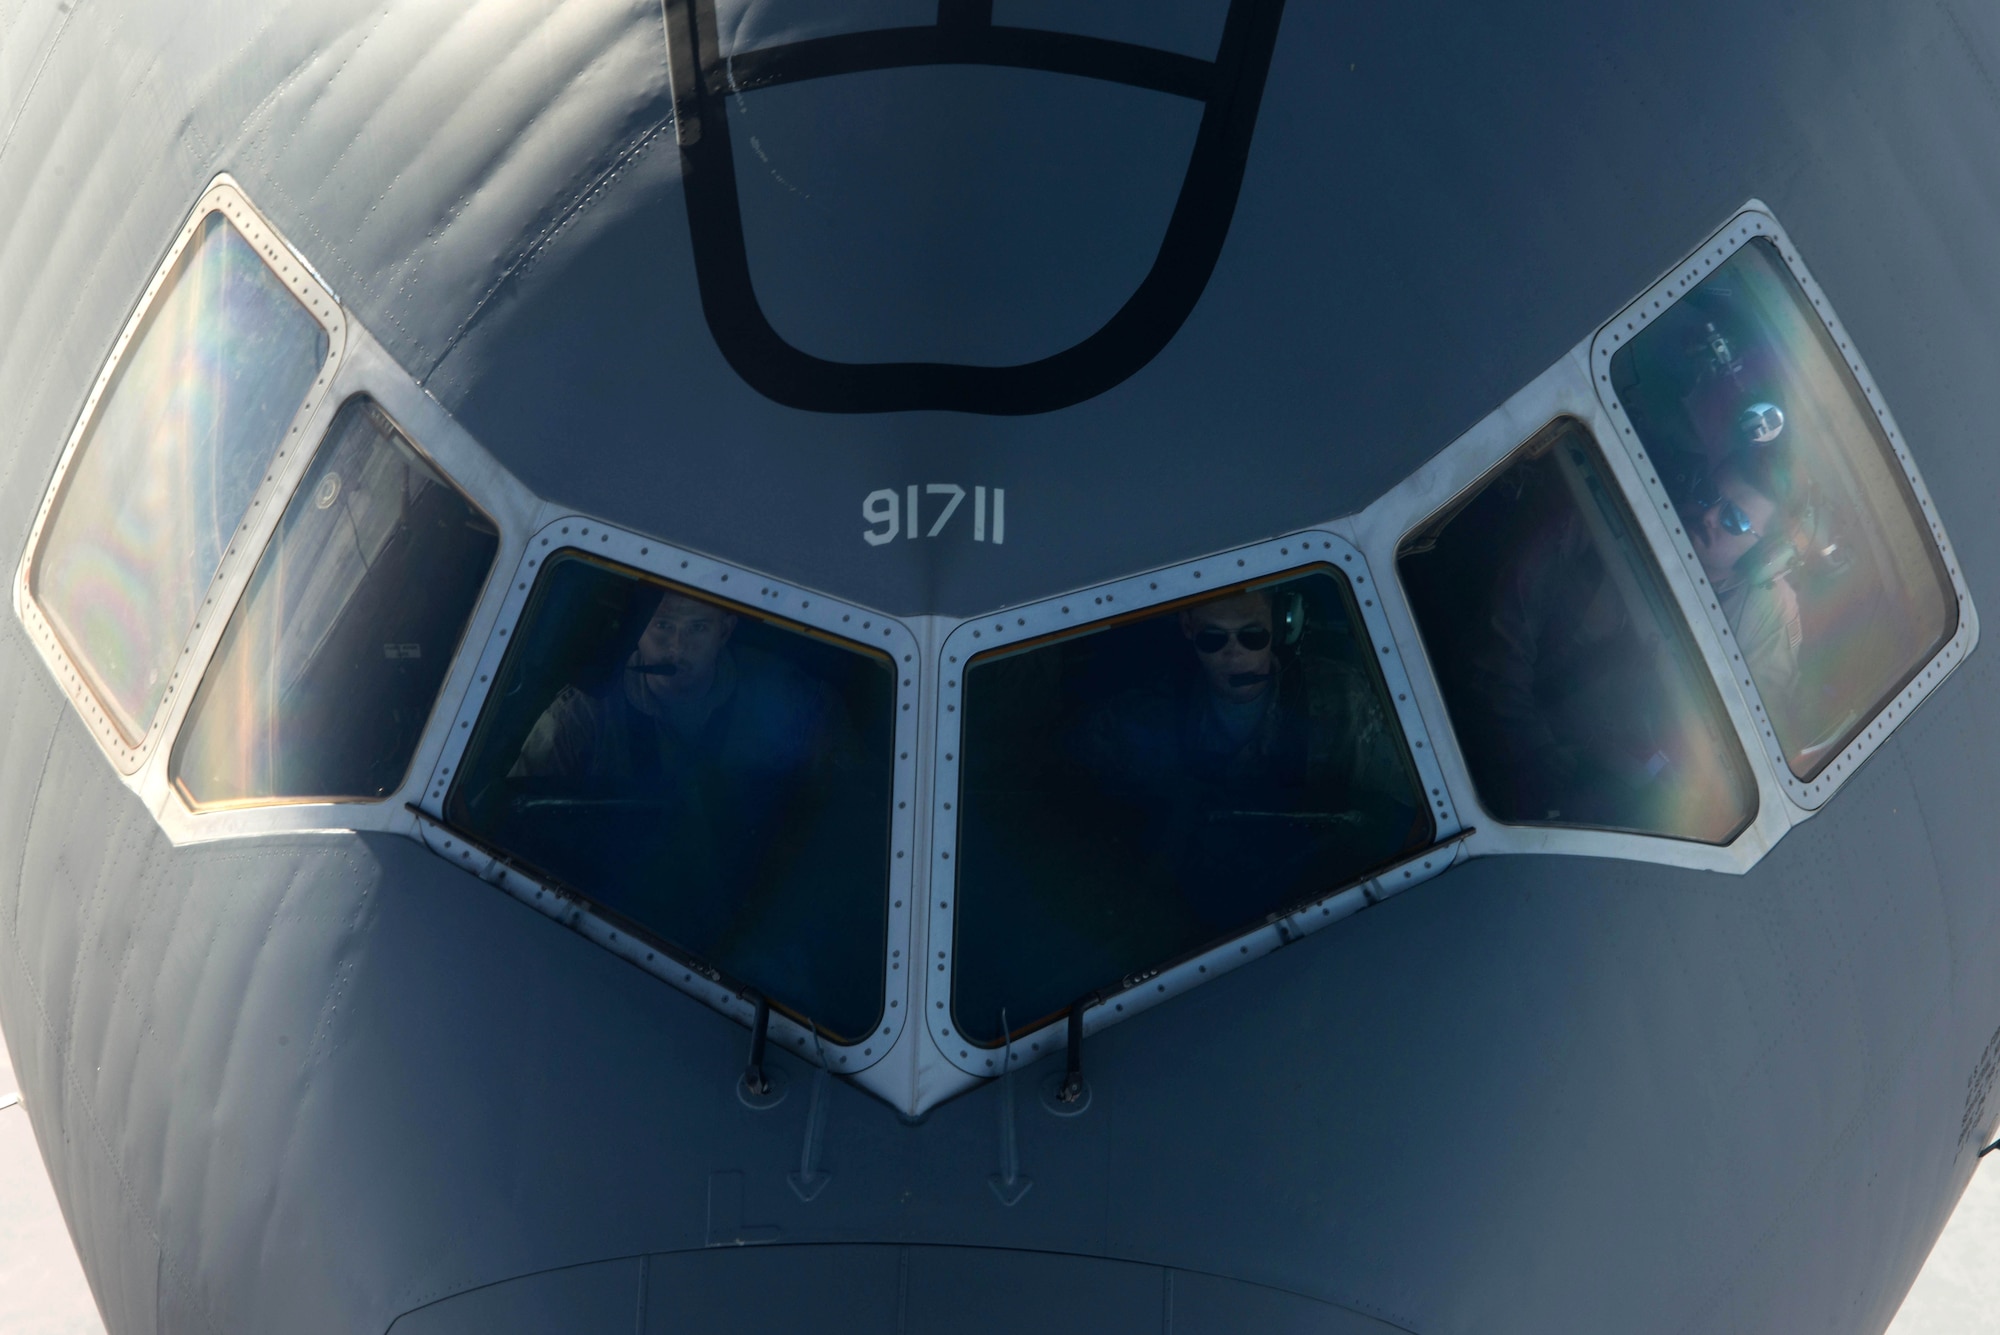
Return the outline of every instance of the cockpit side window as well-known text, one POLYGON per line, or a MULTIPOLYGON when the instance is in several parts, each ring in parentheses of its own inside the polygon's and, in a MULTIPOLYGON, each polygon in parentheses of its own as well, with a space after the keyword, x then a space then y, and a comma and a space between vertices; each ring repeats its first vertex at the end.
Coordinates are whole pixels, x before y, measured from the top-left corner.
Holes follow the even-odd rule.
POLYGON ((1251 585, 1111 626, 976 659, 965 670, 952 1009, 961 1035, 984 1045, 1033 1029, 1086 994, 1200 949, 1360 878, 1431 841, 1434 826, 1345 576, 1328 568, 1251 585))
POLYGON ((166 694, 202 601, 286 433, 329 353, 329 334, 221 212, 202 219, 100 401, 53 508, 34 557, 31 591, 37 605, 128 745, 144 738, 166 694))
POLYGON ((885 656, 595 558, 568 551, 546 560, 445 805, 448 821, 647 936, 753 990, 841 1042, 866 1034, 883 1015, 896 674, 885 656))
POLYGON ((1752 239, 1633 337, 1610 360, 1611 385, 1653 461, 1765 708, 1780 750, 1795 777, 1811 781, 1956 634, 1957 596, 1916 496, 1863 392, 1771 239, 1752 239))
POLYGON ((1562 419, 1543 431, 1469 495, 1406 540, 1397 564, 1475 787, 1486 810, 1507 823, 1587 827, 1726 844, 1752 820, 1758 807, 1755 781, 1714 685, 1589 435, 1580 423, 1562 419))
POLYGON ((400 786, 498 548, 495 526, 429 466, 375 403, 357 397, 343 406, 249 582, 181 729, 171 766, 183 797, 197 807, 289 800, 382 798, 400 786))

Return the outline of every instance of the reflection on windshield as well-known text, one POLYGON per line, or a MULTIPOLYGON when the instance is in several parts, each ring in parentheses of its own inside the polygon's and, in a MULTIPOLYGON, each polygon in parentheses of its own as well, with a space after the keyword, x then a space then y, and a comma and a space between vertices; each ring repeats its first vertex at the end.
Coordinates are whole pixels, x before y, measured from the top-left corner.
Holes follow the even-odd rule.
POLYGON ((882 1011, 891 807, 894 673, 888 660, 590 557, 565 553, 547 561, 446 806, 449 820, 683 952, 702 959, 837 1037, 859 1038, 882 1011))
POLYGON ((1918 504, 1868 403, 1772 242, 1752 240, 1623 347, 1610 361, 1613 387, 1656 465, 1735 637, 1791 769, 1801 780, 1815 777, 1956 632, 1956 596, 1918 504))
POLYGON ((497 530, 429 467, 379 408, 360 397, 343 406, 249 583, 181 730, 172 769, 183 796, 196 805, 310 798, 380 798, 400 786, 498 546, 497 530))
POLYGON ((238 232, 216 212, 203 220, 104 396, 47 526, 34 569, 34 596, 74 661, 90 676, 100 701, 132 744, 147 731, 228 542, 265 477, 281 439, 329 350, 327 334, 238 232))
POLYGON ((1001 1041, 1003 1009, 1017 1034, 1062 1010, 1080 996, 1217 940, 1348 882, 1428 842, 1433 826, 1344 578, 1328 570, 1247 589, 1057 642, 975 661, 966 671, 953 1008, 961 1034, 982 1044, 1001 1041))
POLYGON ((1481 803, 1498 819, 1512 823, 1596 827, 1726 844, 1756 813, 1755 783, 1714 687, 1583 426, 1567 419, 1549 427, 1471 495, 1403 544, 1398 565, 1481 803))

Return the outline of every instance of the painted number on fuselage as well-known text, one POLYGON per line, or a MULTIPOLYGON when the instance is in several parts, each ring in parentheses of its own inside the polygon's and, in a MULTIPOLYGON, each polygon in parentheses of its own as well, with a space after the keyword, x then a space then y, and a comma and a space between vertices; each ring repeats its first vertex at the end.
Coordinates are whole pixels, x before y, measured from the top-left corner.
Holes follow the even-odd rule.
MULTIPOLYGON (((908 539, 941 537, 967 499, 967 489, 956 484, 910 484, 901 490, 885 488, 870 492, 864 500, 861 513, 870 526, 862 532, 863 539, 871 546, 884 546, 901 536, 908 539), (920 504, 920 497, 944 498, 927 506, 920 504), (931 511, 928 529, 924 529, 925 510, 931 511)), ((976 542, 1004 543, 1006 526, 1005 489, 975 485, 971 490, 971 539, 976 542)))

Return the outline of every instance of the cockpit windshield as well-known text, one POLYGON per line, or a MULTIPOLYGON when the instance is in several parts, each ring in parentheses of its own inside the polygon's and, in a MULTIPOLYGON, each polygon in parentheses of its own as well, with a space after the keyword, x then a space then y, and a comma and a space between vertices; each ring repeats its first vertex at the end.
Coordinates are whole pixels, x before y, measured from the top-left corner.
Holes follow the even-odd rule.
POLYGON ((567 551, 546 561, 446 804, 447 818, 466 832, 590 900, 639 931, 763 994, 838 1039, 859 1038, 883 1012, 895 675, 887 657, 598 559, 567 551))
POLYGON ((173 779, 185 799, 198 806, 309 799, 380 799, 401 784, 499 544, 495 526, 426 464, 378 405, 359 396, 343 406, 249 582, 180 731, 172 762, 173 779))
POLYGON ((1088 993, 1195 950, 1349 883, 1430 841, 1433 824, 1345 577, 1330 569, 1241 588, 1110 627, 975 660, 966 668, 953 1011, 965 1038, 991 1043, 1033 1027, 1088 993))
POLYGON ((36 602, 130 744, 144 736, 166 692, 203 598, 286 432, 329 352, 329 336, 250 244, 219 212, 203 219, 102 398, 52 512, 33 569, 36 602))
POLYGON ((1750 241, 1624 345, 1611 360, 1611 384, 1656 466, 1769 716, 1770 725, 1793 773, 1803 781, 1817 776, 1956 632, 1957 598, 1921 508, 1871 406, 1770 239, 1750 241))
POLYGON ((1562 419, 1541 433, 1477 489, 1403 542, 1397 563, 1473 782, 1487 811, 1508 823, 1590 827, 1727 844, 1757 810, 1756 784, 1712 682, 1656 569, 1581 423, 1562 419))

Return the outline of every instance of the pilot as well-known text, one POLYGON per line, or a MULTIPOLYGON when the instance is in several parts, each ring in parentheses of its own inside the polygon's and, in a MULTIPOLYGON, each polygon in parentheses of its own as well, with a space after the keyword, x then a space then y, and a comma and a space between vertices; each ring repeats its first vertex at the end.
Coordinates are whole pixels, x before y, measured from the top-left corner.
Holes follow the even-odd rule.
MULTIPOLYGON (((1651 627, 1642 626, 1579 508, 1548 509, 1503 550, 1483 642, 1470 656, 1468 678, 1479 705, 1462 723, 1483 794, 1500 818, 1649 829, 1672 798, 1676 772, 1703 760, 1692 753, 1651 627)), ((1695 488, 1701 498, 1682 512, 1698 558, 1758 680, 1787 685, 1797 676, 1798 604, 1783 576, 1771 567, 1761 538, 1782 511, 1774 453, 1758 446, 1732 454, 1695 488)))
POLYGON ((1474 702, 1456 722, 1466 735, 1468 760, 1487 806, 1502 820, 1645 828, 1657 785, 1677 759, 1660 670, 1634 623, 1626 592, 1609 569, 1581 509, 1544 498, 1538 509, 1521 516, 1522 528, 1495 546, 1496 572, 1481 633, 1462 668, 1474 702))
POLYGON ((1782 695, 1796 685, 1803 638, 1798 597, 1788 575, 1797 562, 1798 544, 1792 533, 1800 524, 1799 507, 1781 452, 1768 447, 1736 450, 1717 468, 1707 506, 1685 515, 1697 556, 1761 694, 1782 695))
POLYGON ((784 877, 784 857, 811 797, 811 780, 832 761, 843 729, 831 692, 780 657, 731 642, 738 620, 733 612, 685 594, 642 586, 638 596, 651 608, 637 642, 608 680, 593 689, 566 685, 534 724, 510 773, 516 779, 564 780, 555 787, 585 802, 645 802, 644 812, 622 807, 609 815, 604 837, 661 848, 680 887, 673 912, 691 949, 715 943, 739 910, 784 877))
POLYGON ((659 597, 620 673, 597 691, 565 687, 532 728, 512 772, 516 775, 602 780, 664 775, 694 765, 712 765, 731 772, 789 773, 804 768, 821 749, 830 712, 824 691, 788 663, 769 654, 729 645, 738 618, 730 611, 672 590, 659 597))
POLYGON ((1192 672, 1166 672, 1123 693, 1085 719, 1078 756, 1094 788, 1143 812, 1146 841, 1173 876, 1195 918, 1218 932, 1388 859, 1408 842, 1419 816, 1407 769, 1377 690, 1359 668, 1337 659, 1280 647, 1303 625, 1304 605, 1298 594, 1255 590, 1223 596, 1181 611, 1177 625, 1192 672))

